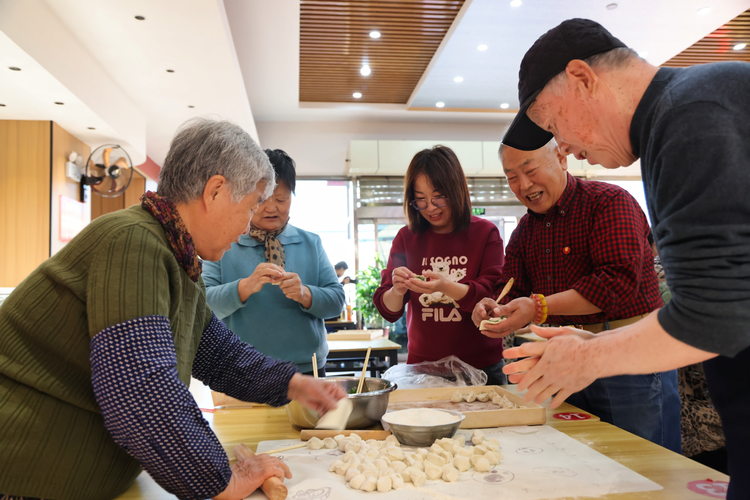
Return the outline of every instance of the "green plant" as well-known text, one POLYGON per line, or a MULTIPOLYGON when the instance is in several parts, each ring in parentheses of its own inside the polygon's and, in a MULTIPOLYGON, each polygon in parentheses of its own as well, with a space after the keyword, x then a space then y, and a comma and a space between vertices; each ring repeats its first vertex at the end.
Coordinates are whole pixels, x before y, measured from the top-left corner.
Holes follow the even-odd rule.
POLYGON ((385 321, 377 310, 373 302, 374 291, 380 286, 381 280, 381 271, 385 268, 385 264, 378 254, 376 256, 375 265, 371 265, 357 274, 356 297, 356 306, 354 310, 358 311, 362 319, 362 325, 381 329, 384 325, 385 321))

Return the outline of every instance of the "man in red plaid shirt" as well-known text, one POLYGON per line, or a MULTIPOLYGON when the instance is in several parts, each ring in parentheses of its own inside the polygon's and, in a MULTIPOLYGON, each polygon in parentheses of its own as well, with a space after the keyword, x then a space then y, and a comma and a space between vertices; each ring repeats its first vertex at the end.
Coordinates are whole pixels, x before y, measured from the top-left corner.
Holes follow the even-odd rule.
MULTIPOLYGON (((663 305, 648 239, 649 227, 645 215, 634 198, 625 189, 612 184, 577 179, 568 174, 566 158, 552 141, 537 151, 521 151, 505 145, 501 150, 502 161, 510 189, 528 209, 508 243, 502 276, 496 287, 498 292, 512 277, 516 282, 500 306, 491 298, 484 298, 475 308, 472 318, 477 325, 490 317, 506 316, 506 320, 496 325, 486 326, 481 332, 490 337, 502 337, 533 322, 560 325, 578 325, 594 334, 634 323, 663 305)), ((568 397, 567 402, 596 415, 605 421, 679 453, 681 448, 680 409, 676 370, 645 375, 625 375, 599 379, 585 389, 568 397)))

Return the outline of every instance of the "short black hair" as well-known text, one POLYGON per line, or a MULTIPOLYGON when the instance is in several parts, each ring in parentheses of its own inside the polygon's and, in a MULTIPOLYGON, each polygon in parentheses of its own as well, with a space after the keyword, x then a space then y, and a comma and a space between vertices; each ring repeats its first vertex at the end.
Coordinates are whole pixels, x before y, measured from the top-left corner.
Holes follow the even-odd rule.
POLYGON ((274 150, 266 149, 265 151, 272 165, 276 175, 276 183, 284 182, 291 192, 295 194, 296 180, 296 165, 294 161, 285 151, 278 149, 274 150))
POLYGON ((334 267, 334 269, 338 269, 342 268, 345 270, 349 269, 348 268, 348 266, 345 261, 339 261, 334 267))

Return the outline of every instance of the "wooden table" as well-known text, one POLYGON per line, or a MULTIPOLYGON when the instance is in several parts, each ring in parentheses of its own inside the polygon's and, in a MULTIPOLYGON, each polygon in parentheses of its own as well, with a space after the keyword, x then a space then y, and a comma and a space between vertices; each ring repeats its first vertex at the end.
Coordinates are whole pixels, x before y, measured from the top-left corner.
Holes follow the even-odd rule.
MULTIPOLYGON (((688 482, 700 480, 728 481, 728 476, 647 441, 611 425, 592 419, 575 422, 550 419, 547 424, 647 478, 663 486, 664 490, 628 494, 608 495, 600 498, 610 500, 706 500, 711 497, 689 491, 686 486, 688 482)), ((283 408, 258 407, 246 409, 217 410, 213 413, 203 413, 230 457, 235 444, 245 443, 255 449, 260 441, 288 439, 299 439, 299 433, 291 425, 283 408)), ((117 500, 174 500, 173 496, 160 488, 146 473, 140 475, 136 482, 127 492, 120 496, 117 500)))
POLYGON ((329 348, 328 361, 364 361, 368 347, 372 347, 370 358, 369 368, 371 377, 378 377, 385 369, 398 364, 398 359, 397 354, 402 345, 381 337, 376 339, 364 341, 328 341, 329 348))

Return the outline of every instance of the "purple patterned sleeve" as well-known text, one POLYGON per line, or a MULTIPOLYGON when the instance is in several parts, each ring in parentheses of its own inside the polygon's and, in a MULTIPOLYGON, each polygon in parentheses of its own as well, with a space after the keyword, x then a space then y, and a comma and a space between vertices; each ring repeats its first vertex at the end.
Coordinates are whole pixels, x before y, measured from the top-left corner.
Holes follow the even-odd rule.
POLYGON ((230 465, 225 452, 198 408, 187 387, 178 379, 175 350, 169 320, 162 316, 149 316, 131 320, 104 329, 92 339, 90 356, 94 394, 101 409, 105 426, 117 444, 138 460, 159 485, 181 499, 203 499, 213 497, 227 488, 231 474, 230 465))
POLYGON ((193 363, 193 376, 207 385, 213 390, 225 393, 238 399, 277 406, 283 406, 289 402, 287 396, 289 383, 292 377, 297 371, 296 366, 290 362, 280 361, 262 354, 252 346, 242 341, 213 314, 212 319, 204 332, 193 363))

